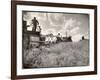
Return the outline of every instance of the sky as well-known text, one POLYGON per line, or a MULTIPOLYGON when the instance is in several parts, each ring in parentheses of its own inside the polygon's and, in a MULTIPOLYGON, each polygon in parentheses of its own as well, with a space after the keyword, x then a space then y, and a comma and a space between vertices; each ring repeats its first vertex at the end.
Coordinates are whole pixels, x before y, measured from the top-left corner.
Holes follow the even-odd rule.
MULTIPOLYGON (((81 40, 82 35, 83 36, 87 39, 89 38, 89 16, 88 14, 84 14, 68 13, 59 13, 43 12, 34 12, 30 11, 32 12, 27 11, 23 11, 23 20, 27 21, 27 25, 31 24, 31 20, 35 17, 36 17, 39 23, 39 25, 41 28, 42 29, 41 34, 45 35, 50 33, 54 33, 52 34, 57 35, 59 32, 61 35, 62 36, 72 36, 72 40, 74 41, 78 41, 81 40)), ((33 27, 31 26, 28 28, 30 29, 33 27)))

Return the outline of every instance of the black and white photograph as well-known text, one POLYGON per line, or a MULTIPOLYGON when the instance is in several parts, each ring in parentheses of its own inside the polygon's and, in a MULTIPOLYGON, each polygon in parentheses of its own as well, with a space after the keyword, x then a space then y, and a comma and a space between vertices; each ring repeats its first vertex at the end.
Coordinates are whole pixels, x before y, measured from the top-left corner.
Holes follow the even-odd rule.
POLYGON ((93 5, 88 5, 70 4, 52 3, 40 2, 20 1, 14 1, 16 2, 12 2, 12 11, 11 24, 12 22, 11 29, 11 71, 12 79, 20 79, 39 78, 54 77, 69 76, 82 75, 86 75, 97 74, 97 6, 93 5))
POLYGON ((60 12, 56 12, 30 11, 22 11, 22 55, 23 67, 24 69, 31 68, 44 68, 69 67, 76 67, 87 66, 90 64, 89 61, 90 56, 89 55, 89 33, 90 35, 89 30, 90 26, 89 21, 89 14, 77 13, 70 13, 64 12, 66 13, 60 12))

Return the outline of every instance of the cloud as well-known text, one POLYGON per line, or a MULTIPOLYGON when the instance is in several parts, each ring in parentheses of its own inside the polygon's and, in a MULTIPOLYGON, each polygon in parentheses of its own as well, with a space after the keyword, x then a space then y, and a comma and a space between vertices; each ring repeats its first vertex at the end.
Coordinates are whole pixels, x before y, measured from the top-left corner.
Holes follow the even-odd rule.
POLYGON ((84 35, 85 38, 88 39, 89 39, 89 33, 87 31, 84 35))
POLYGON ((71 35, 73 35, 77 34, 80 28, 78 27, 74 27, 70 32, 71 35))
POLYGON ((43 35, 44 33, 44 35, 53 33, 53 35, 57 35, 55 30, 53 29, 47 29, 49 30, 44 30, 46 31, 42 32, 43 35))
POLYGON ((72 37, 72 41, 76 42, 80 40, 81 40, 82 36, 81 34, 77 34, 72 37))
POLYGON ((56 25, 62 25, 64 20, 63 18, 63 14, 55 13, 48 13, 49 22, 53 25, 55 26, 56 25))
POLYGON ((88 32, 89 23, 88 16, 84 14, 75 14, 67 13, 69 14, 61 13, 51 13, 37 12, 25 12, 24 15, 24 19, 29 22, 27 23, 30 24, 33 17, 36 17, 39 22, 40 27, 41 25, 42 31, 41 30, 42 34, 48 34, 50 31, 54 34, 61 33, 62 36, 70 35, 75 38, 72 39, 75 39, 76 34, 79 38, 79 35, 85 35, 87 38, 89 34, 84 34, 88 32))

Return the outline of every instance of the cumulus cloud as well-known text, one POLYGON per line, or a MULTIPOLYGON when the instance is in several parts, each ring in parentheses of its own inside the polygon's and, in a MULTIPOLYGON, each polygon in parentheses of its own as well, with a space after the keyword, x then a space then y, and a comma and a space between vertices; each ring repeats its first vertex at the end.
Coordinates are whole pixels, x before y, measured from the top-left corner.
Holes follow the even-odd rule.
POLYGON ((73 36, 72 39, 75 43, 76 42, 80 40, 81 40, 82 36, 81 34, 77 34, 73 36))
POLYGON ((30 24, 32 19, 35 17, 36 17, 39 22, 39 26, 40 25, 42 29, 41 33, 44 34, 49 34, 51 31, 55 36, 57 33, 61 33, 62 36, 67 36, 69 35, 73 37, 73 41, 75 38, 78 40, 80 36, 86 36, 84 37, 89 38, 88 35, 90 34, 87 34, 89 29, 89 16, 86 14, 76 14, 66 13, 68 14, 62 13, 56 13, 40 12, 23 12, 23 19, 27 21, 27 24, 30 24))
POLYGON ((73 27, 75 28, 71 29, 70 33, 73 35, 77 34, 79 30, 79 27, 73 27))

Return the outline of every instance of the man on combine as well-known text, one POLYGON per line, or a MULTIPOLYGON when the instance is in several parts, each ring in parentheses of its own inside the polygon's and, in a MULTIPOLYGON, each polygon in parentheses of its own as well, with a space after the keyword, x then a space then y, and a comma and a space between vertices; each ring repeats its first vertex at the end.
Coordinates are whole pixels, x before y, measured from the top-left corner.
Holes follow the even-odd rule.
POLYGON ((33 20, 32 18, 32 22, 33 26, 32 31, 36 32, 37 26, 38 24, 39 26, 39 23, 37 19, 36 18, 35 16, 33 20))

